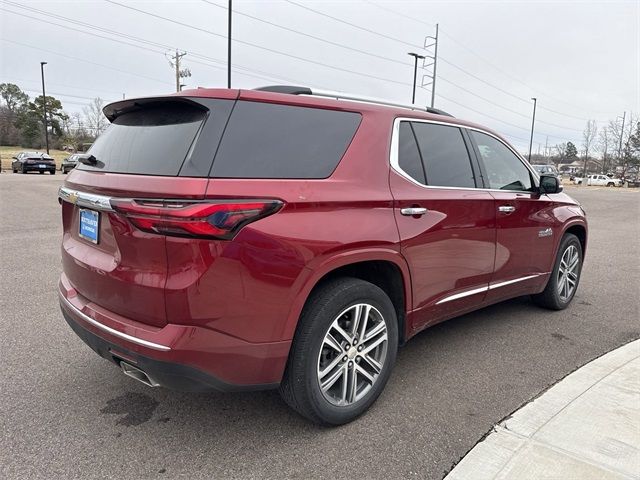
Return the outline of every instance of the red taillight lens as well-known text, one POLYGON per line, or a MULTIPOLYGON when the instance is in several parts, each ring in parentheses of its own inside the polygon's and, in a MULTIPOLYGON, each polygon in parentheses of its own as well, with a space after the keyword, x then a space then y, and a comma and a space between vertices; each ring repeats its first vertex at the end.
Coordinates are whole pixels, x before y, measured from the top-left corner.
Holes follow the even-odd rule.
POLYGON ((275 213, 281 208, 282 202, 278 200, 225 200, 214 203, 188 202, 169 200, 160 201, 146 200, 128 200, 111 199, 111 206, 117 212, 123 215, 134 225, 141 230, 148 232, 176 236, 184 236, 206 238, 231 239, 246 224, 275 213))

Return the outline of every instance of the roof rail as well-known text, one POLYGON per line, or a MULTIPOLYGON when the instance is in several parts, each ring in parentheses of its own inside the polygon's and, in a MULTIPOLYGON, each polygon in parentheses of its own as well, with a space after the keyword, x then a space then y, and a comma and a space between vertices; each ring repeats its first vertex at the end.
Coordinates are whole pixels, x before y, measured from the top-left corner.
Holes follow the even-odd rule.
POLYGON ((307 87, 283 85, 275 85, 256 88, 255 90, 260 91, 298 95, 309 95, 330 98, 334 98, 340 100, 348 100, 403 108, 452 117, 453 115, 438 109, 416 105, 398 103, 376 98, 355 95, 341 92, 317 89, 312 89, 307 87))

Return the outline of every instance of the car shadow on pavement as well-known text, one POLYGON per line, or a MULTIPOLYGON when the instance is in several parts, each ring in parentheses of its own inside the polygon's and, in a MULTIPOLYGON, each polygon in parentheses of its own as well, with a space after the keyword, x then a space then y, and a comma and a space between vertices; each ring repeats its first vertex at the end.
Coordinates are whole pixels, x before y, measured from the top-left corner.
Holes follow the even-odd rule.
MULTIPOLYGON (((196 429, 224 430, 231 428, 242 432, 249 428, 253 431, 280 430, 307 432, 319 431, 324 428, 312 424, 296 414, 280 399, 277 390, 252 392, 214 393, 183 393, 160 388, 154 389, 147 388, 128 378, 118 375, 117 369, 107 369, 107 375, 114 384, 114 390, 122 393, 107 401, 100 411, 103 415, 112 416, 117 425, 138 426, 148 422, 153 422, 190 432, 196 429)), ((448 370, 457 363, 452 359, 452 352, 465 347, 466 342, 477 343, 478 338, 487 335, 502 324, 519 321, 514 319, 514 314, 541 312, 527 297, 522 297, 444 322, 419 333, 400 349, 397 362, 388 387, 374 410, 386 409, 385 397, 400 393, 411 384, 420 391, 434 385, 434 379, 452 373, 448 370)), ((377 414, 373 411, 363 417, 358 422, 377 414)))

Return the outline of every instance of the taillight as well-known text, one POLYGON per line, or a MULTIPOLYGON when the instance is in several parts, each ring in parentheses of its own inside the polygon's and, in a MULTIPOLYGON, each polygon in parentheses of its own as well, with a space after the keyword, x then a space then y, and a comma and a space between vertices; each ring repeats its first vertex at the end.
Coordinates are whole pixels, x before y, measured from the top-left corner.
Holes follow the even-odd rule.
POLYGON ((127 218, 134 226, 143 231, 165 235, 223 239, 231 239, 244 225, 274 213, 281 208, 282 202, 278 200, 264 200, 260 199, 240 200, 223 200, 214 202, 190 202, 170 200, 157 201, 153 200, 111 199, 110 202, 113 209, 127 218))

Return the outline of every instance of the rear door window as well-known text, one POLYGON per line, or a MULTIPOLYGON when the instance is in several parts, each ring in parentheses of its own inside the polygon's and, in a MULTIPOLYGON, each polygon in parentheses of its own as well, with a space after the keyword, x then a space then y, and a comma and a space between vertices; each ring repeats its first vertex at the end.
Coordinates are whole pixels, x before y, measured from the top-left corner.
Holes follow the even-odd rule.
POLYGON ((218 178, 287 178, 316 179, 329 177, 340 161, 351 141, 360 123, 361 117, 359 113, 257 102, 239 101, 234 108, 213 164, 211 176, 218 178))
POLYGON ((451 126, 418 122, 412 122, 413 126, 424 165, 426 176, 426 184, 432 186, 468 188, 475 188, 476 184, 470 156, 460 128, 451 126))
POLYGON ((149 104, 140 109, 121 114, 93 144, 89 151, 97 160, 97 165, 82 164, 77 168, 85 170, 95 170, 106 172, 174 176, 178 174, 206 117, 207 110, 188 103, 176 102, 165 102, 154 104, 149 104))

